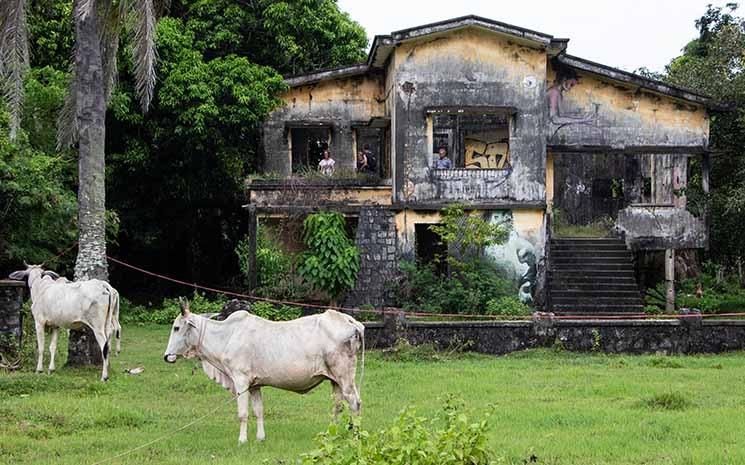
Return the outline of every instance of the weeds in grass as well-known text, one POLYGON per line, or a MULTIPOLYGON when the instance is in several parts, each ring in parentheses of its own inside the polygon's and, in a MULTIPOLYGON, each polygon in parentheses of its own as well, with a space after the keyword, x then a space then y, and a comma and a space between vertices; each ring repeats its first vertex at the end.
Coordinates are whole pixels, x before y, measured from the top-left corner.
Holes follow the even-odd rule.
POLYGON ((407 340, 402 338, 397 340, 394 346, 381 352, 383 358, 389 361, 408 362, 421 362, 444 361, 451 360, 455 358, 461 358, 468 354, 468 350, 472 347, 473 341, 468 340, 464 341, 455 336, 449 343, 448 347, 443 350, 438 350, 434 344, 429 343, 413 345, 407 340))
POLYGON ((693 406, 693 404, 688 398, 681 394, 676 392, 668 392, 666 393, 656 394, 642 401, 642 404, 646 407, 652 409, 659 410, 680 411, 685 410, 693 406))
POLYGON ((684 366, 681 362, 671 357, 666 357, 660 356, 658 357, 654 357, 649 359, 647 363, 649 366, 657 368, 670 368, 674 369, 683 368, 684 366))

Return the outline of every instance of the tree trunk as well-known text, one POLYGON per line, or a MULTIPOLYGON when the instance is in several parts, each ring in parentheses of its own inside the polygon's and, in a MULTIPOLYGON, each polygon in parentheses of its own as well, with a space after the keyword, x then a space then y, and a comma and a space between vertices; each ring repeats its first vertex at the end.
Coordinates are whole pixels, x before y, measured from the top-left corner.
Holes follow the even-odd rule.
MULTIPOLYGON (((75 272, 75 280, 96 279, 108 280, 108 272, 106 256, 105 213, 105 116, 106 108, 103 69, 98 19, 98 14, 90 14, 83 20, 75 18, 76 36, 75 67, 77 79, 76 93, 79 134, 79 165, 78 218, 79 244, 75 272)), ((71 331, 68 352, 68 365, 101 364, 101 352, 89 328, 81 331, 71 331)))

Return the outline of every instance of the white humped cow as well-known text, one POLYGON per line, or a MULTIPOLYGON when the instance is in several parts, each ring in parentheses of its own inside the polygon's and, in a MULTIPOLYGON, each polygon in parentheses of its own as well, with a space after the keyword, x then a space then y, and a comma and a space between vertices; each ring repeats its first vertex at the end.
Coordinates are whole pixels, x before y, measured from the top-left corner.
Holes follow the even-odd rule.
POLYGON ((240 423, 239 443, 247 441, 248 398, 250 396, 257 423, 256 439, 260 441, 265 438, 261 387, 269 386, 299 393, 307 393, 325 380, 330 380, 335 400, 334 415, 338 415, 342 407, 342 400, 346 400, 351 410, 356 414, 360 412, 361 402, 355 379, 357 351, 362 347, 362 370, 364 374, 364 326, 349 315, 330 310, 324 313, 282 322, 269 321, 244 311, 237 311, 223 321, 216 321, 189 312, 188 302, 181 301, 181 314, 174 321, 164 358, 167 363, 174 363, 178 356, 199 358, 207 375, 237 396, 238 416, 240 423))
POLYGON ((51 328, 50 355, 49 372, 54 371, 57 342, 60 328, 81 329, 84 325, 91 329, 101 350, 103 364, 101 380, 108 380, 108 364, 111 338, 115 332, 117 342, 116 351, 118 355, 121 348, 121 328, 119 324, 119 293, 107 282, 95 279, 71 282, 51 271, 44 271, 40 265, 27 265, 27 269, 11 273, 9 278, 19 280, 26 280, 30 290, 32 304, 31 309, 35 324, 38 354, 36 372, 43 372, 44 332, 47 326, 51 328))

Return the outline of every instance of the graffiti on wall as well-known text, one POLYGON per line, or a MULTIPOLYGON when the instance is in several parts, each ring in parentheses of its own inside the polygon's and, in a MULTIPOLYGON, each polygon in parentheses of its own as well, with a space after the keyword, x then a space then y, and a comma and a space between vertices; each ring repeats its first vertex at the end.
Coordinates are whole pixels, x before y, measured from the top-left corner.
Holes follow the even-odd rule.
POLYGON ((549 140, 553 141, 561 130, 569 126, 578 125, 584 125, 593 126, 597 125, 599 108, 599 104, 594 104, 594 109, 591 111, 571 111, 564 101, 565 94, 571 92, 573 88, 579 84, 580 80, 580 76, 571 68, 561 65, 555 65, 556 77, 552 86, 547 89, 547 95, 549 114, 549 120, 552 127, 552 132, 549 140))
POLYGON ((526 237, 513 227, 512 211, 496 211, 491 214, 490 221, 494 224, 501 224, 509 230, 508 240, 501 244, 488 247, 486 251, 487 255, 493 258, 499 267, 505 270, 518 287, 518 298, 525 304, 532 305, 534 301, 537 278, 537 237, 526 237))

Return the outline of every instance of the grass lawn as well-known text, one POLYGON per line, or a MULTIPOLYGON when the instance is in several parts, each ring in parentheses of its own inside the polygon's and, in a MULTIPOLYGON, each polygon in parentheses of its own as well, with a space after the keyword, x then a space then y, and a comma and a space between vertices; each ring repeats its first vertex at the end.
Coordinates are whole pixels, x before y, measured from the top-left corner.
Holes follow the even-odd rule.
MULTIPOLYGON (((504 464, 745 464, 745 353, 690 357, 647 357, 583 355, 542 350, 497 357, 469 355, 446 361, 392 361, 375 352, 368 353, 363 396, 363 427, 375 430, 389 425, 403 407, 415 406, 419 414, 428 414, 442 406, 438 399, 449 393, 457 393, 475 413, 491 402, 499 407, 492 421, 491 444, 504 464)), ((75 370, 63 367, 51 375, 28 372, 0 373, 0 464, 90 464, 155 438, 223 405, 214 416, 166 440, 110 463, 207 464, 292 463, 299 453, 312 449, 314 436, 327 427, 333 405, 327 382, 306 396, 265 388, 264 395, 267 440, 259 445, 253 440, 254 424, 250 422, 249 443, 239 447, 236 408, 227 392, 206 377, 192 360, 170 365, 161 361, 169 330, 166 326, 124 327, 122 356, 113 359, 110 382, 100 383, 98 369, 75 370), (136 376, 124 374, 123 369, 144 365, 145 372, 136 376)), ((66 339, 60 342, 61 366, 66 350, 66 339)))

